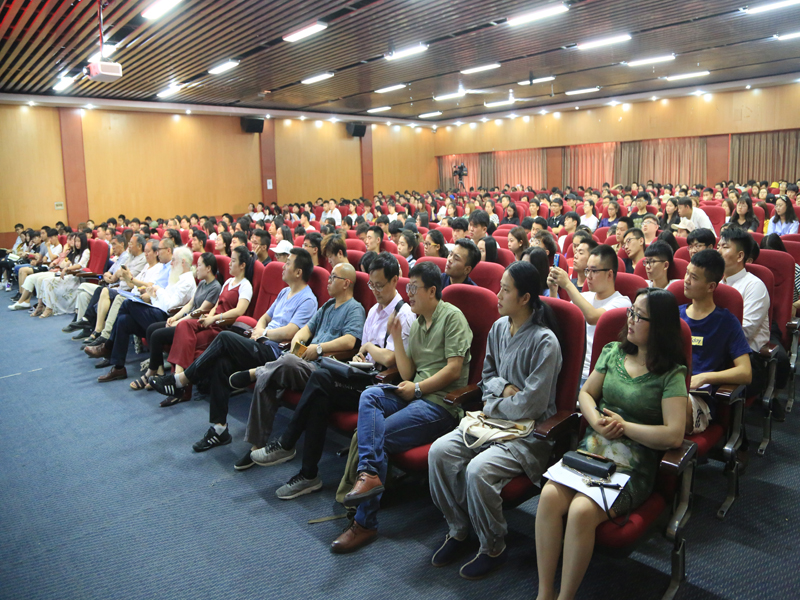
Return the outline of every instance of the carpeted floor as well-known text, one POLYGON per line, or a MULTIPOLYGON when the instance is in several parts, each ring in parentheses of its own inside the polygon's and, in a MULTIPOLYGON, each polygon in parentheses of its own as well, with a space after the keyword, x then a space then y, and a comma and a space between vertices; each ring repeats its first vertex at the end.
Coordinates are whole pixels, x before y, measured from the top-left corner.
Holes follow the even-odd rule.
MULTIPOLYGON (((230 424, 235 443, 199 455, 190 447, 207 429, 207 403, 197 400, 163 410, 158 394, 129 391, 128 381, 96 384, 100 372, 61 329, 68 318, 30 319, 25 311, 12 313, 3 307, 0 316, 0 450, 3 468, 0 496, 0 599, 65 599, 330 598, 485 598, 488 593, 506 599, 535 597, 537 582, 534 543, 535 499, 508 513, 510 560, 504 569, 483 582, 468 582, 458 577, 458 565, 438 570, 429 565, 430 555, 445 536, 445 523, 421 486, 402 484, 381 514, 380 538, 355 555, 335 556, 327 548, 345 523, 341 520, 309 525, 307 520, 343 512, 332 499, 345 463, 333 453, 348 441, 331 433, 321 467, 323 492, 287 502, 277 500, 273 491, 299 470, 299 459, 276 467, 236 472, 232 465, 247 449, 242 439, 250 393, 232 398, 230 424)), ((790 413, 785 423, 774 426, 773 440, 764 459, 753 456, 742 482, 742 494, 724 523, 714 517, 726 487, 718 462, 698 468, 696 500, 687 535, 687 576, 680 599, 758 599, 795 597, 800 584, 796 555, 800 442, 800 416, 790 413)), ((588 599, 657 599, 668 586, 671 544, 657 534, 626 559, 594 556, 579 596, 588 599)), ((289 413, 281 409, 275 431, 282 431, 289 413)), ((139 361, 130 351, 128 369, 132 379, 139 361)), ((749 427, 751 439, 758 439, 758 429, 749 427)), ((755 426, 759 415, 752 413, 748 420, 755 426)))

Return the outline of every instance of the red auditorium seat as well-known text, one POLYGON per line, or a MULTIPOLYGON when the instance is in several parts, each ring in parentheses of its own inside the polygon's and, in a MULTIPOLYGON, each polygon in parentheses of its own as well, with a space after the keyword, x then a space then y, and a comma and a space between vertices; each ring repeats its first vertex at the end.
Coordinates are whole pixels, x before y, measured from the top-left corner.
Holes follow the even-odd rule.
POLYGON ((354 239, 348 238, 344 241, 348 250, 355 250, 359 251, 363 253, 366 252, 366 246, 364 242, 357 238, 354 239))
POLYGON ((420 258, 417 262, 432 262, 436 264, 439 268, 442 273, 444 272, 447 259, 442 257, 429 257, 425 256, 420 258))
POLYGON ((502 265, 495 263, 490 263, 481 261, 475 266, 470 274, 470 278, 480 287, 488 290, 495 294, 499 292, 501 279, 505 269, 502 265))

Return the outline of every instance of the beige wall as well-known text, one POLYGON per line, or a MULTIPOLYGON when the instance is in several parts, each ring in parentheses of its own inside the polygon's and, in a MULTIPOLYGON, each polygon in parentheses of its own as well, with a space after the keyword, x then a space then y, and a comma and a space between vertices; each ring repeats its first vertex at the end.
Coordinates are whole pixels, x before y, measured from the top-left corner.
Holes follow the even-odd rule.
POLYGON ((248 203, 260 202, 260 148, 257 134, 243 134, 238 118, 205 116, 177 116, 146 113, 101 111, 86 111, 83 117, 83 133, 90 215, 97 220, 123 213, 129 216, 165 216, 195 212, 202 214, 220 214, 224 212, 245 212, 248 203))
POLYGON ((412 130, 410 127, 397 125, 373 124, 372 131, 374 179, 374 188, 376 192, 382 190, 385 194, 396 191, 416 190, 421 192, 438 188, 438 170, 434 152, 434 142, 436 135, 429 129, 417 128, 412 130))
POLYGON ((54 224, 59 220, 67 222, 67 210, 55 210, 55 202, 65 203, 65 197, 58 111, 53 108, 1 105, 0 110, 0 232, 13 231, 14 224, 21 222, 27 227, 37 228, 45 224, 54 224))
POLYGON ((492 120, 478 124, 474 129, 467 125, 440 128, 435 137, 435 155, 443 155, 573 145, 613 141, 623 141, 724 134, 800 128, 800 84, 770 88, 713 94, 708 103, 704 98, 692 96, 674 99, 632 103, 627 111, 622 105, 575 111, 562 111, 559 119, 553 114, 531 116, 527 124, 521 117, 514 120, 502 119, 500 126, 492 120))
POLYGON ((276 179, 279 204, 314 201, 319 197, 337 199, 359 197, 361 193, 360 140, 347 135, 344 123, 332 123, 328 121, 281 120, 275 124, 276 179))

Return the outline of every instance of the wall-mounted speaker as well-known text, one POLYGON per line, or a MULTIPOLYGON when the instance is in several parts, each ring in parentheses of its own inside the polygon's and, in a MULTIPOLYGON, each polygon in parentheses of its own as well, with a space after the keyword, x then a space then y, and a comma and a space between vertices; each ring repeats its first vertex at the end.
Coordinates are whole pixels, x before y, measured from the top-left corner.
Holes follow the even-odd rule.
POLYGON ((364 137, 366 130, 367 126, 363 123, 351 122, 347 122, 346 127, 348 134, 353 137, 364 137))
POLYGON ((240 120, 242 131, 245 133, 262 133, 264 125, 264 120, 262 119, 247 117, 241 117, 240 120))

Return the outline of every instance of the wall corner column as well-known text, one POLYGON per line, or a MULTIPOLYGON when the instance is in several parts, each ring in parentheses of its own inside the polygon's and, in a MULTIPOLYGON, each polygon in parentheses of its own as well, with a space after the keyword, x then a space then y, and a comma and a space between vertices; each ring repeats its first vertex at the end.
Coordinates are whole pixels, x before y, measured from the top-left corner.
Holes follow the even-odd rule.
POLYGON ((84 149, 82 130, 82 117, 79 109, 58 107, 61 141, 61 145, 67 219, 70 226, 74 229, 78 224, 86 221, 90 218, 89 211, 84 149))
POLYGON ((548 190, 554 187, 563 188, 563 148, 560 147, 545 148, 546 156, 546 186, 548 190))
POLYGON ((372 133, 372 126, 368 124, 364 136, 360 138, 361 166, 362 192, 362 196, 371 200, 374 195, 374 179, 373 156, 372 133))
POLYGON ((707 184, 713 188, 714 184, 723 181, 728 181, 730 178, 729 172, 730 162, 730 134, 723 135, 707 136, 706 139, 707 184))
POLYGON ((272 203, 278 201, 277 186, 276 151, 275 150, 275 121, 272 119, 265 119, 262 133, 259 134, 260 146, 260 157, 262 201, 267 208, 272 203), (271 189, 269 189, 268 182, 271 182, 271 189))

